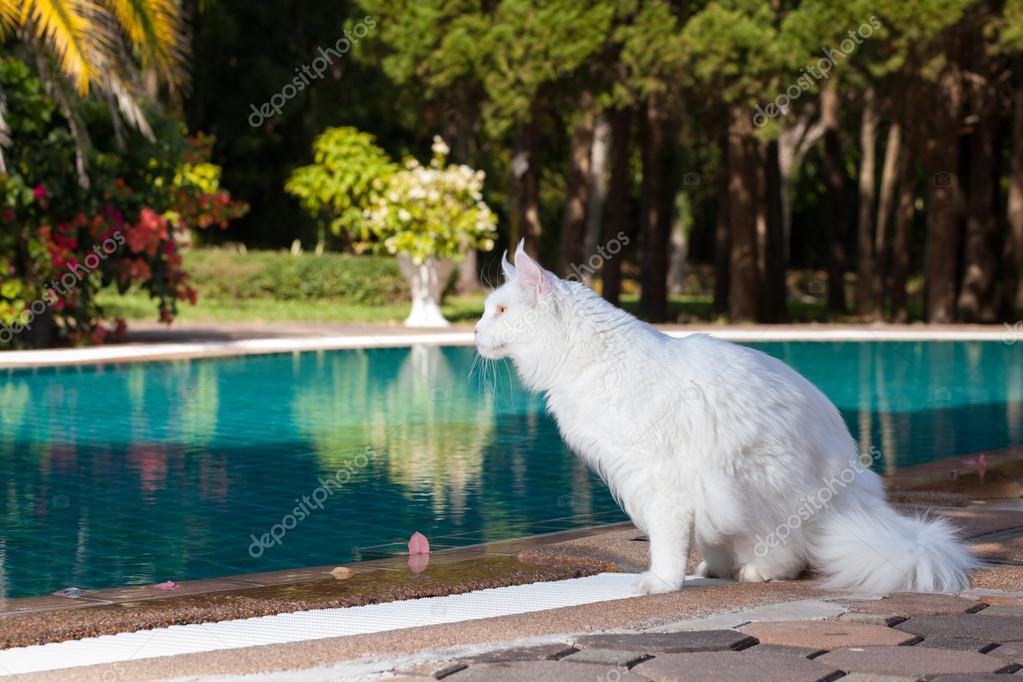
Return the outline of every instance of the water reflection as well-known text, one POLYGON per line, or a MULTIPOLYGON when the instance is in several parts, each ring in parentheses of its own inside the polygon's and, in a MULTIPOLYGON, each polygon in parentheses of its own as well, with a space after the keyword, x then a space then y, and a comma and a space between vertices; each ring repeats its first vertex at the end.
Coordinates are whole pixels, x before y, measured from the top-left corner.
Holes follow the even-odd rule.
MULTIPOLYGON (((51 592, 72 585, 93 588, 344 562, 368 548, 404 541, 416 529, 440 546, 488 541, 621 518, 604 485, 564 448, 540 398, 523 392, 507 367, 499 366, 488 387, 468 377, 472 349, 417 347, 10 372, 0 375, 0 597, 51 592), (352 475, 324 504, 258 559, 247 554, 251 535, 265 532, 326 478, 347 466, 352 475), (367 446, 380 455, 353 467, 367 446)), ((998 344, 880 343, 859 344, 787 343, 759 345, 807 375, 836 403, 865 450, 873 446, 880 451, 879 469, 1021 443, 1023 426, 1023 349, 998 344)))

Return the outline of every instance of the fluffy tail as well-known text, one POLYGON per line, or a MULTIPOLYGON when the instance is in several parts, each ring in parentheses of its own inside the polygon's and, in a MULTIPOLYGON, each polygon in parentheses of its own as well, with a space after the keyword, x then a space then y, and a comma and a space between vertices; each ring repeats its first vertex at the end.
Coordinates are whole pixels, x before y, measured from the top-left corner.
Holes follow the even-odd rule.
POLYGON ((833 509, 820 522, 811 545, 811 563, 822 577, 821 586, 826 589, 847 590, 880 594, 899 591, 950 592, 965 590, 969 588, 969 571, 981 564, 959 540, 953 526, 944 520, 902 516, 880 499, 870 507, 855 505, 842 509, 833 509))

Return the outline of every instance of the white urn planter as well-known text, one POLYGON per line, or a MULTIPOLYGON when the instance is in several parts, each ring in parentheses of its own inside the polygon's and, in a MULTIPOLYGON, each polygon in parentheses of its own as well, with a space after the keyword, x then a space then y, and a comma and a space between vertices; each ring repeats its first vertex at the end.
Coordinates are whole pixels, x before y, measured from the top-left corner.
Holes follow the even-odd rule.
POLYGON ((412 303, 410 314, 403 324, 408 327, 447 327, 451 324, 444 318, 440 308, 443 293, 455 266, 454 261, 441 259, 428 259, 421 264, 416 264, 408 255, 398 254, 397 259, 399 270, 407 282, 411 291, 412 303))

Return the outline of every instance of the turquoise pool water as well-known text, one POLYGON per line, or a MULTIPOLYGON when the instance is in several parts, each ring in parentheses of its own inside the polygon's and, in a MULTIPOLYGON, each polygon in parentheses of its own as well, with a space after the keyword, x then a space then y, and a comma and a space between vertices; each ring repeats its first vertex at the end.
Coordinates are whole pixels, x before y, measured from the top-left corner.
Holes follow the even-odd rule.
MULTIPOLYGON (((394 553, 414 530, 423 531, 437 547, 466 545, 625 519, 601 483, 565 449, 539 398, 522 391, 510 366, 496 365, 486 381, 468 375, 474 354, 471 348, 420 348, 319 352, 93 367, 0 372, 0 597, 46 594, 73 585, 84 589, 211 577, 344 562, 394 553)), ((804 343, 754 344, 801 370, 836 402, 863 447, 877 446, 879 469, 1023 443, 1023 346, 998 343, 804 343)))

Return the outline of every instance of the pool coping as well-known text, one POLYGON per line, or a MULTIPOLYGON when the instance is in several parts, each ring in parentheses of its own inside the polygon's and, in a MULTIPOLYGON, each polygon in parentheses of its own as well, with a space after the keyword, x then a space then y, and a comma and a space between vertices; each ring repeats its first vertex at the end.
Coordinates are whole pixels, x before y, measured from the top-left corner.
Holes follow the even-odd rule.
MULTIPOLYGON (((413 329, 383 325, 363 325, 344 327, 347 333, 325 334, 318 330, 333 328, 329 325, 294 326, 268 324, 253 330, 250 325, 237 327, 245 336, 237 337, 231 325, 202 326, 194 325, 174 333, 143 329, 135 334, 139 341, 94 347, 7 351, 0 353, 0 369, 119 363, 197 358, 289 353, 315 351, 410 347, 414 345, 470 346, 474 343, 471 326, 433 329, 413 329), (204 336, 219 336, 219 340, 199 340, 204 336), (171 341, 158 339, 175 337, 184 339, 171 341), (140 340, 148 334, 154 341, 140 340)), ((1023 332, 1008 325, 954 325, 928 326, 868 324, 862 325, 807 325, 696 326, 678 325, 654 325, 668 335, 678 339, 698 332, 734 342, 805 341, 835 342, 868 341, 999 341, 1011 345, 1023 340, 1023 332)))
MULTIPOLYGON (((247 573, 175 582, 177 587, 171 590, 163 590, 154 584, 121 586, 86 591, 80 597, 67 597, 52 595, 40 595, 0 599, 0 622, 7 618, 89 607, 139 603, 239 590, 300 584, 324 579, 340 568, 348 568, 358 575, 381 571, 409 573, 408 556, 393 556, 385 558, 272 571, 247 573)), ((623 521, 537 534, 506 540, 447 548, 431 551, 430 562, 434 566, 495 557, 517 557, 523 550, 602 534, 607 532, 632 528, 631 522, 623 521)), ((596 565, 585 567, 580 563, 579 569, 596 568, 596 565)))

